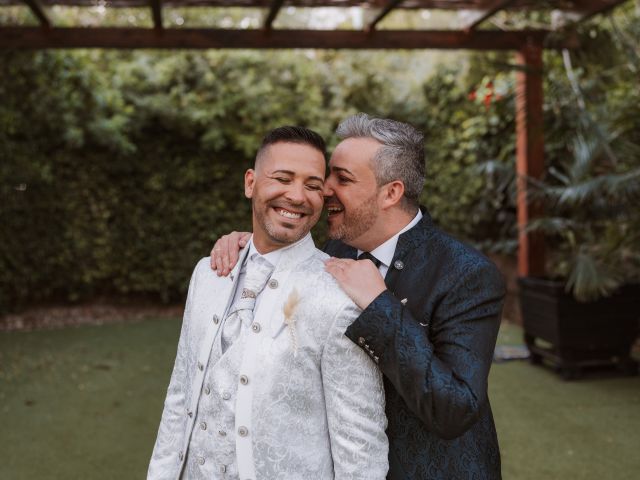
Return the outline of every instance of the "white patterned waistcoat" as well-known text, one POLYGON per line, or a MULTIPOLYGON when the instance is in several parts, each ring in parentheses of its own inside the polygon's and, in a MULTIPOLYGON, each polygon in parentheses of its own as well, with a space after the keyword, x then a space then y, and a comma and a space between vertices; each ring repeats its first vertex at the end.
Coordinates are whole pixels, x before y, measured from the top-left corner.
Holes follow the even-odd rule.
POLYGON ((176 359, 148 472, 148 479, 171 479, 212 478, 230 478, 244 480, 384 480, 388 467, 388 442, 385 433, 384 394, 381 374, 371 359, 343 333, 360 312, 324 268, 325 254, 316 249, 309 234, 302 240, 284 249, 256 308, 253 323, 208 370, 207 365, 219 352, 222 318, 232 302, 240 268, 248 249, 244 250, 230 277, 219 277, 209 268, 209 258, 204 258, 198 263, 191 280, 176 359), (296 295, 299 299, 288 322, 284 314, 285 306, 296 295), (226 401, 234 404, 235 410, 214 411, 226 401), (231 450, 235 444, 235 460, 224 455, 231 450), (226 436, 219 435, 218 430, 225 430, 226 436))
POLYGON ((195 419, 195 424, 187 451, 182 478, 215 480, 220 479, 238 479, 238 473, 235 448, 235 410, 240 368, 244 346, 244 335, 241 334, 226 351, 222 353, 220 334, 216 337, 206 369, 205 377, 195 419))

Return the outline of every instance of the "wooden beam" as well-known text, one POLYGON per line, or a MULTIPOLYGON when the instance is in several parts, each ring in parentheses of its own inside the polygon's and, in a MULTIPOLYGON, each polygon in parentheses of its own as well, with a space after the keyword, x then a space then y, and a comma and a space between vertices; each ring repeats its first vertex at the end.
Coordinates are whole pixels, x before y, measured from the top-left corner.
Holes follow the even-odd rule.
POLYGON ((367 27, 367 32, 371 32, 375 30, 377 24, 391 12, 395 8, 404 0, 390 0, 389 2, 382 10, 367 27))
POLYGON ((263 29, 267 31, 271 30, 272 24, 279 12, 285 0, 273 0, 266 18, 264 19, 263 29))
MULTIPOLYGON (((315 30, 275 30, 268 32, 260 30, 182 29, 164 29, 162 35, 157 35, 153 29, 129 28, 57 28, 45 29, 30 27, 0 27, 0 48, 35 49, 74 48, 110 48, 125 49, 148 48, 170 49, 181 48, 206 49, 210 48, 225 49, 241 48, 254 49, 310 48, 331 49, 458 49, 481 50, 519 50, 530 39, 542 45, 549 32, 544 30, 503 32, 493 31, 475 31, 468 34, 458 31, 409 31, 387 30, 371 32, 344 30, 335 31, 315 30)), ((547 48, 574 48, 576 44, 574 36, 570 36, 547 48)))
POLYGON ((152 15, 154 27, 157 31, 162 30, 163 26, 162 19, 162 0, 150 0, 151 7, 152 11, 152 15))
POLYGON ((477 28, 481 24, 494 15, 500 11, 506 8, 516 0, 493 0, 482 12, 462 28, 464 31, 469 32, 477 28))
POLYGON ((577 20, 570 22, 562 28, 573 26, 586 21, 597 15, 606 13, 617 7, 628 0, 610 0, 608 1, 595 3, 595 6, 592 6, 582 12, 582 14, 577 20))
POLYGON ((31 9, 32 13, 36 16, 40 23, 42 27, 48 28, 52 25, 48 17, 39 3, 38 0, 23 0, 26 5, 31 9))
POLYGON ((538 202, 532 201, 529 192, 529 179, 540 179, 544 173, 543 97, 543 73, 542 44, 531 42, 522 48, 516 55, 517 61, 521 68, 516 74, 516 128, 517 134, 516 157, 517 183, 517 219, 519 231, 518 270, 519 276, 543 276, 545 272, 545 251, 544 238, 541 233, 526 232, 526 228, 530 221, 542 214, 542 207, 538 202))

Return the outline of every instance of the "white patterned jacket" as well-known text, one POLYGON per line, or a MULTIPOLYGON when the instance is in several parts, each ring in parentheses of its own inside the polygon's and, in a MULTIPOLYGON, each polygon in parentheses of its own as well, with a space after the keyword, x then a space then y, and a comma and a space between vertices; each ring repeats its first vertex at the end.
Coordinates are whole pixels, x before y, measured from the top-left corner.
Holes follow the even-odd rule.
MULTIPOLYGON (((324 268, 325 254, 315 248, 311 235, 284 249, 271 277, 273 283, 262 292, 254 319, 262 328, 248 330, 240 372, 251 380, 237 389, 235 424, 245 426, 250 433, 244 437, 236 436, 236 453, 240 478, 262 480, 310 480, 385 479, 388 467, 388 447, 382 378, 378 368, 365 353, 343 334, 360 312, 324 268), (283 307, 295 288, 300 300, 294 312, 295 348, 290 326, 285 323, 283 307)), ((219 277, 210 269, 208 257, 198 262, 191 279, 177 354, 158 433, 148 472, 148 479, 179 480, 189 443, 210 351, 233 296, 240 266, 247 252, 246 247, 230 277, 219 277)))

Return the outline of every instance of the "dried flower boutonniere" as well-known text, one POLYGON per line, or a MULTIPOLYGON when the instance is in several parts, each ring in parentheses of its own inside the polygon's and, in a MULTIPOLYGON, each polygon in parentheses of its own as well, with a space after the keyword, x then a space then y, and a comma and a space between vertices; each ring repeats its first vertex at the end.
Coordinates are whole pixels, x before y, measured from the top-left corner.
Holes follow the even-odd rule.
POLYGON ((284 314, 285 322, 289 330, 292 342, 294 353, 294 358, 297 354, 298 346, 297 342, 297 338, 295 326, 295 310, 297 309, 300 299, 299 295, 295 287, 291 292, 287 300, 284 305, 283 310, 284 314))

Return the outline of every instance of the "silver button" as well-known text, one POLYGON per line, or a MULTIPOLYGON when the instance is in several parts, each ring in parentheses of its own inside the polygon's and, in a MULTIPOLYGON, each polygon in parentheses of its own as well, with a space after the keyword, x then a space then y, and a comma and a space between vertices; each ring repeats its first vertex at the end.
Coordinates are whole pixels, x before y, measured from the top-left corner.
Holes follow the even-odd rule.
POLYGON ((245 375, 241 375, 239 378, 240 383, 243 385, 247 385, 249 381, 248 377, 245 375))
POLYGON ((220 319, 219 319, 218 315, 215 315, 214 313, 213 318, 213 322, 216 326, 218 324, 220 319))
POLYGON ((394 267, 398 270, 402 270, 404 267, 404 263, 400 260, 396 260, 394 263, 394 267))
POLYGON ((206 388, 205 386, 204 393, 207 395, 209 395, 211 390, 210 389, 208 386, 206 388))
POLYGON ((374 359, 375 363, 379 363, 379 358, 378 356, 374 356, 374 359))
POLYGON ((205 458, 203 457, 198 457, 197 459, 197 463, 200 465, 204 465, 205 461, 205 458))
POLYGON ((220 473, 221 473, 225 474, 227 469, 225 465, 221 465, 219 468, 220 473))
POLYGON ((198 368, 201 372, 204 368, 204 365, 202 363, 198 362, 198 368))
POLYGON ((183 452, 181 451, 178 456, 180 461, 182 461, 184 458, 183 452))
POLYGON ((248 434, 248 430, 246 427, 242 426, 241 425, 238 429, 238 435, 242 437, 246 437, 248 434))
POLYGON ((223 392, 222 396, 223 400, 229 400, 231 398, 231 394, 228 392, 223 392))
POLYGON ((365 339, 363 337, 359 337, 358 340, 358 344, 362 346, 363 345, 365 344, 365 339))
POLYGON ((270 279, 268 283, 269 288, 274 289, 278 288, 278 281, 275 279, 270 279))
POLYGON ((202 430, 206 430, 207 428, 207 424, 204 422, 202 422, 200 423, 200 427, 202 430))
POLYGON ((226 431, 222 430, 219 430, 218 433, 219 436, 224 437, 226 436, 226 431))
POLYGON ((254 322, 251 326, 253 332, 258 333, 260 332, 261 328, 260 324, 256 322, 254 322))

